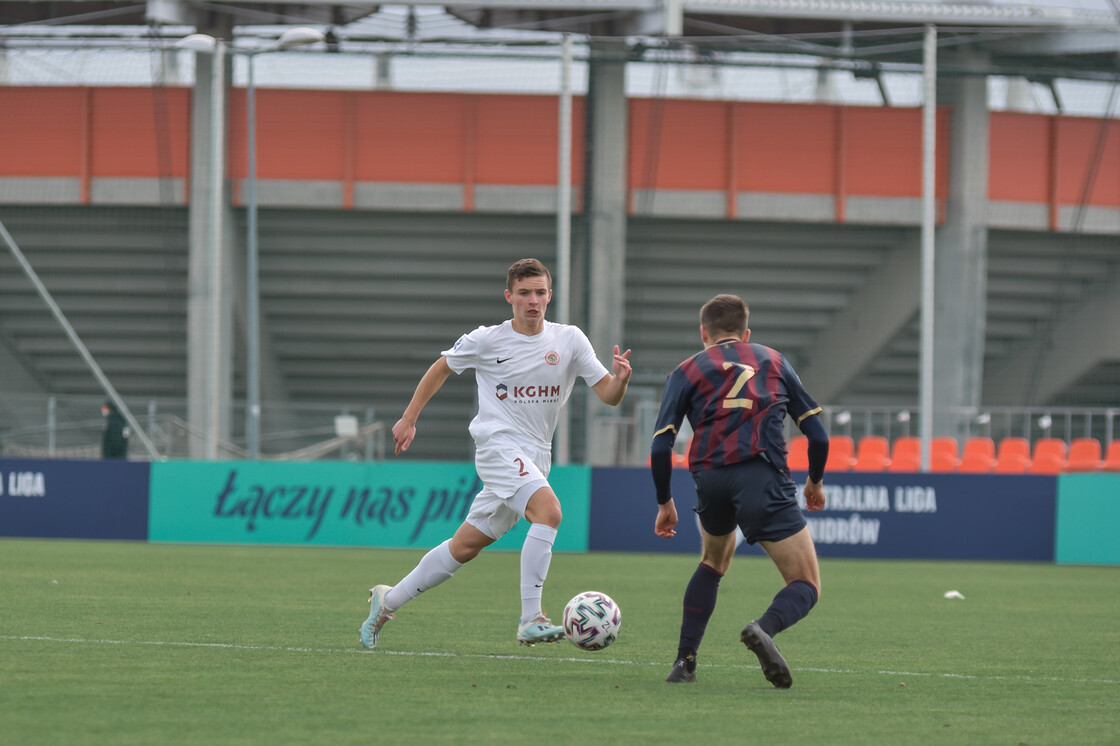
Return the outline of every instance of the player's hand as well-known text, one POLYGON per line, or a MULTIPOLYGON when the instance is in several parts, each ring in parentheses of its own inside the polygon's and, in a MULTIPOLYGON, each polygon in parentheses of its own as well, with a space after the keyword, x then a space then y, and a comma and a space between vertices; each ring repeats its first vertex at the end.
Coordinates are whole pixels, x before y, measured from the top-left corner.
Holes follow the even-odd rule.
POLYGON ((402 418, 392 427, 392 433, 395 445, 395 455, 398 455, 408 449, 416 434, 416 428, 414 423, 410 422, 402 418))
POLYGON ((618 345, 615 345, 613 351, 613 372, 616 377, 623 381, 627 381, 631 377, 632 369, 629 360, 632 351, 628 348, 625 352, 620 354, 620 349, 618 345))
POLYGON ((671 538, 676 535, 675 526, 678 520, 678 516, 673 499, 670 498, 667 502, 658 506, 658 514, 655 523, 655 534, 660 537, 665 538, 671 538))
POLYGON ((825 506, 825 494, 823 488, 823 479, 819 482, 813 482, 807 478, 804 490, 804 495, 806 499, 806 507, 811 512, 816 512, 822 510, 825 506))

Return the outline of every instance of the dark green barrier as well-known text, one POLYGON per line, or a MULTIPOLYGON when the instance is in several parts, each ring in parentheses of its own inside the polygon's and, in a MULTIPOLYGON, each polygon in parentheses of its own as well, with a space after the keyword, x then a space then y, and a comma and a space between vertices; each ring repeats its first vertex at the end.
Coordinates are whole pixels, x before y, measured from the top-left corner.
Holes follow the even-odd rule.
MULTIPOLYGON (((238 462, 173 462, 152 464, 149 539, 158 542, 311 545, 430 548, 450 537, 466 515, 471 501, 481 487, 471 463, 386 463, 354 464, 334 462, 290 463, 238 462)), ((557 550, 586 551, 590 505, 590 468, 577 466, 553 467, 549 480, 563 503, 564 521, 555 546, 557 550)), ((529 525, 523 520, 494 546, 498 548, 519 549, 529 525)))
POLYGON ((1058 481, 1058 505, 1056 525, 1056 562, 1063 564, 1097 564, 1120 565, 1120 474, 1085 473, 1062 475, 1058 481))
MULTIPOLYGON (((160 542, 315 545, 428 548, 453 535, 480 486, 471 463, 343 463, 169 462, 150 465, 150 498, 145 506, 143 486, 126 489, 118 475, 148 475, 148 464, 126 463, 5 460, 0 471, 0 535, 148 539, 160 542)), ((1023 485, 1049 484, 1056 488, 1053 557, 1058 563, 1120 565, 1120 474, 1065 474, 1056 478, 938 477, 936 511, 927 499, 921 512, 909 511, 904 519, 929 523, 969 492, 964 516, 928 534, 939 543, 963 541, 960 527, 969 521, 985 536, 1022 535, 1024 518, 1023 485)), ((590 548, 607 551, 697 551, 692 541, 654 542, 652 484, 646 469, 595 469, 596 510, 594 526, 591 514, 592 469, 583 466, 555 467, 549 477, 563 504, 564 520, 555 549, 562 551, 586 551, 590 548)), ((689 535, 693 520, 684 493, 691 480, 681 471, 682 530, 689 535)), ((844 482, 870 483, 887 479, 886 475, 833 476, 832 489, 844 489, 844 482)), ((528 526, 523 521, 495 547, 518 550, 528 526)), ((880 521, 879 540, 888 540, 879 515, 860 502, 860 517, 880 521)), ((845 500, 830 492, 831 509, 813 518, 825 518, 845 507, 845 500)), ((998 552, 975 556, 1021 560, 1026 557, 998 552)), ((821 536, 822 555, 841 550, 821 536)), ((1035 540, 1032 547, 1046 550, 1049 561, 1049 541, 1035 540)))

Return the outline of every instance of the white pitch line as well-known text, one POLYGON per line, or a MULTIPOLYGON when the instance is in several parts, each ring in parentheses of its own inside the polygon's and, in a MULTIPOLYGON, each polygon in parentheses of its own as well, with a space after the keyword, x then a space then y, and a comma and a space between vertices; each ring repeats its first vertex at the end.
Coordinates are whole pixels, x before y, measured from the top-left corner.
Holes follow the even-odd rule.
MULTIPOLYGON (((432 657, 547 662, 566 662, 594 664, 665 666, 664 661, 646 662, 602 657, 592 654, 588 657, 547 657, 506 654, 475 654, 427 651, 371 650, 356 648, 317 648, 175 641, 130 641, 122 640, 0 635, 0 640, 29 641, 82 644, 151 646, 282 652, 405 656, 410 657, 432 657)), ((954 673, 921 672, 886 670, 864 671, 853 669, 836 669, 809 667, 790 667, 794 671, 847 675, 864 675, 870 673, 884 676, 917 677, 996 681, 1109 684, 1120 684, 1120 679, 1097 679, 1029 676, 977 675, 954 673)), ((726 668, 758 671, 759 666, 725 663, 706 663, 698 665, 700 669, 726 668)))

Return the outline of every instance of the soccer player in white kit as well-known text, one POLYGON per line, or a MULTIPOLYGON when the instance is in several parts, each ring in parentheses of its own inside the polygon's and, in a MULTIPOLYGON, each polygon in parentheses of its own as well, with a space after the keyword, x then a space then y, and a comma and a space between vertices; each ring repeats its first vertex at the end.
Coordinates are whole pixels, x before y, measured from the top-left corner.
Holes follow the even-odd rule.
POLYGON ((605 404, 615 406, 623 400, 631 373, 629 349, 622 353, 614 345, 612 373, 601 364, 585 334, 575 326, 547 322, 544 317, 552 295, 551 275, 537 259, 522 259, 509 267, 505 297, 513 309, 513 318, 495 326, 481 327, 463 336, 432 365, 422 377, 403 416, 392 428, 396 454, 406 451, 416 435, 416 423, 422 409, 452 373, 474 368, 480 409, 468 427, 476 446, 475 467, 484 487, 475 498, 465 520, 452 537, 427 553, 396 586, 378 585, 370 590, 370 613, 360 629, 361 644, 374 649, 381 629, 401 606, 444 581, 525 517, 531 524, 521 552, 521 617, 517 632, 517 642, 526 646, 563 638, 563 628, 553 625, 542 609, 542 589, 551 560, 552 548, 562 516, 560 502, 547 480, 551 464, 551 441, 561 413, 578 377, 583 378, 605 404))

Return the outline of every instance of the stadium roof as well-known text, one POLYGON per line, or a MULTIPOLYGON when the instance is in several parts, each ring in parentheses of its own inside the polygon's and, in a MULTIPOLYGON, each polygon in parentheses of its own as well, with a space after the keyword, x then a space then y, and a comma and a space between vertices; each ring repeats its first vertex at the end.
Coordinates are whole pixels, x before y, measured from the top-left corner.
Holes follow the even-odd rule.
POLYGON ((448 0, 438 4, 413 0, 399 0, 395 3, 342 5, 326 0, 246 0, 222 5, 192 0, 149 0, 137 3, 102 0, 0 0, 0 32, 7 37, 33 35, 47 27, 78 26, 97 36, 97 26, 134 27, 137 33, 152 33, 162 25, 192 27, 233 38, 239 27, 318 24, 329 27, 339 40, 415 38, 417 12, 422 11, 429 27, 436 16, 447 36, 511 44, 536 36, 570 33, 598 39, 622 41, 629 59, 640 59, 654 38, 663 48, 681 44, 703 54, 746 51, 858 60, 869 65, 920 62, 924 25, 936 24, 942 50, 965 46, 981 64, 980 71, 1040 78, 1067 77, 1114 81, 1120 79, 1120 0, 1107 0, 1095 9, 1032 4, 866 0, 448 0), (375 21, 383 14, 403 15, 408 21, 392 29, 375 21))

